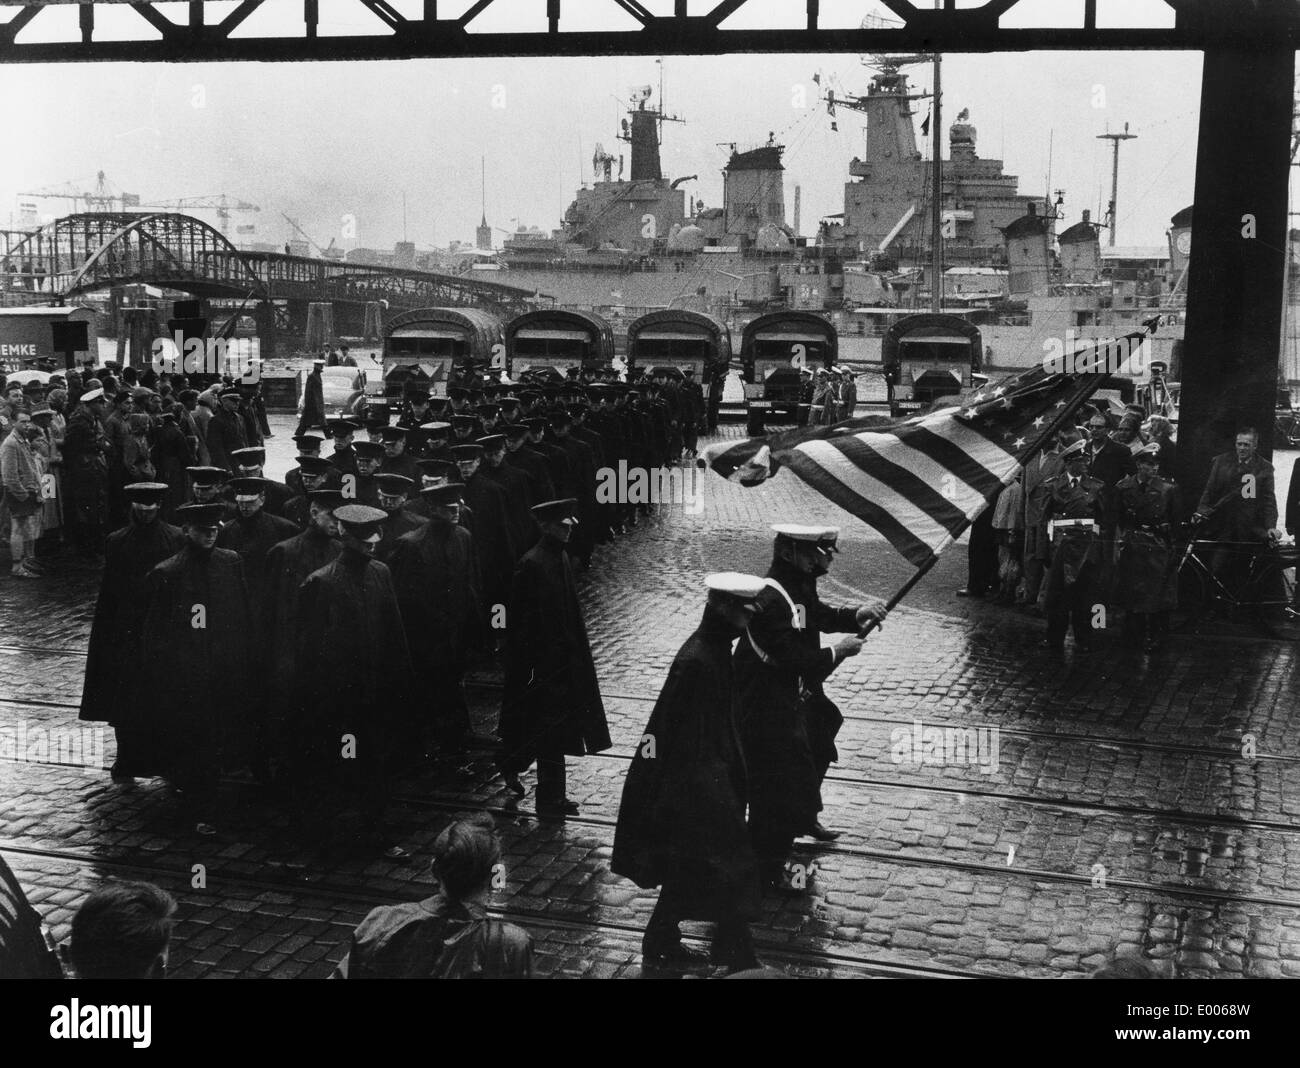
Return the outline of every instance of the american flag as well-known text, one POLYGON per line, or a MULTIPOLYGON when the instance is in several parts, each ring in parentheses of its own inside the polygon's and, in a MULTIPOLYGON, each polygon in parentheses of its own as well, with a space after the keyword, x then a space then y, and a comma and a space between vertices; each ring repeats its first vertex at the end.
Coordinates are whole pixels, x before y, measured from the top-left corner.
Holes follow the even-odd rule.
MULTIPOLYGON (((854 418, 832 426, 789 431, 768 437, 714 445, 705 450, 700 462, 726 478, 753 486, 786 467, 824 496, 879 531, 916 567, 928 567, 966 528, 1058 430, 1071 425, 1072 416, 1105 379, 1105 373, 1050 373, 1039 366, 962 397, 959 404, 898 422, 880 424, 877 417, 854 418)), ((1135 333, 1115 343, 1132 346, 1147 336, 1135 333)), ((1107 345, 1097 345, 1095 355, 1105 360, 1107 345)))

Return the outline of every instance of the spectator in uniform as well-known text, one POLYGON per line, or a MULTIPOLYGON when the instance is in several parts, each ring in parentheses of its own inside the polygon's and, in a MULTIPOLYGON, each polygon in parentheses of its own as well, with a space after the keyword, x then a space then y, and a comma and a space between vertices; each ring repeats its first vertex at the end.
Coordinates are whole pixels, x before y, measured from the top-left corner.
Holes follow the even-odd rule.
POLYGON ((1124 631, 1126 640, 1135 647, 1142 643, 1148 652, 1157 651, 1167 641, 1169 612, 1177 605, 1177 558, 1174 552, 1174 533, 1182 516, 1177 485, 1158 476, 1160 446, 1152 442, 1136 452, 1137 474, 1122 479, 1116 488, 1116 508, 1120 541, 1117 587, 1125 613, 1124 631))
POLYGON ((1109 514, 1107 486, 1099 479, 1087 474, 1090 462, 1085 442, 1079 441, 1063 450, 1064 471, 1044 484, 1045 498, 1042 522, 1051 546, 1051 563, 1047 578, 1047 634, 1041 645, 1055 653, 1062 653, 1067 629, 1072 627, 1076 647, 1082 652, 1091 652, 1104 544, 1103 533, 1109 514))

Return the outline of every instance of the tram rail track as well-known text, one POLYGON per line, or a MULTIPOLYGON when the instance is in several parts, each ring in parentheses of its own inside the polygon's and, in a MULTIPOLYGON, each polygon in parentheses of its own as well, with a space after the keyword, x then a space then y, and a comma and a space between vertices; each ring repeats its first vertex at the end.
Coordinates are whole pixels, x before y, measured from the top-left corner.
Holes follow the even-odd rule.
MULTIPOLYGON (((803 950, 763 938, 763 927, 755 925, 755 947, 765 960, 774 963, 817 968, 831 965, 874 977, 974 979, 1007 978, 1001 973, 877 959, 825 950, 803 950)), ((0 852, 33 858, 55 860, 101 869, 107 868, 134 876, 187 883, 192 875, 187 869, 129 859, 96 856, 76 850, 29 846, 0 838, 0 852)), ((223 881, 249 890, 284 894, 296 892, 371 908, 394 903, 394 898, 325 881, 267 878, 222 871, 223 881)), ((606 920, 563 919, 525 908, 489 906, 488 913, 496 918, 526 925, 533 930, 579 931, 610 935, 633 944, 629 951, 638 954, 643 929, 635 925, 606 920)), ((699 942, 686 934, 685 941, 699 942)), ((417 894, 405 900, 419 900, 417 894)))

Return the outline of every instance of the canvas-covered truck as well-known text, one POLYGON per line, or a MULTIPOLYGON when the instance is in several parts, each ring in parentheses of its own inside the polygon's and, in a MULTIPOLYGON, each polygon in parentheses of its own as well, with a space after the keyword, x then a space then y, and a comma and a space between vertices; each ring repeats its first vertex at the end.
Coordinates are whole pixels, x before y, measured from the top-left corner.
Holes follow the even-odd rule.
POLYGON ((767 420, 796 423, 806 371, 813 372, 820 368, 829 369, 835 365, 838 351, 838 336, 834 325, 827 319, 814 313, 799 311, 778 311, 762 315, 747 324, 742 333, 741 363, 748 429, 751 435, 761 434, 767 420))
POLYGON ((882 340, 881 356, 891 415, 895 417, 910 415, 945 396, 959 394, 973 385, 972 375, 980 374, 982 363, 982 340, 978 327, 959 316, 947 314, 918 314, 901 318, 888 327, 882 340))
POLYGON ((445 397, 450 385, 475 375, 503 369, 505 365, 503 323, 497 315, 474 308, 427 308, 408 311, 394 317, 385 332, 382 361, 385 398, 400 401, 410 387, 427 389, 433 397, 445 397))
POLYGON ((711 430, 716 428, 721 397, 730 368, 732 345, 730 330, 721 320, 707 314, 691 310, 670 308, 650 311, 629 324, 627 339, 627 366, 630 379, 639 368, 672 367, 684 372, 689 368, 693 370, 695 380, 704 390, 708 425, 711 430))

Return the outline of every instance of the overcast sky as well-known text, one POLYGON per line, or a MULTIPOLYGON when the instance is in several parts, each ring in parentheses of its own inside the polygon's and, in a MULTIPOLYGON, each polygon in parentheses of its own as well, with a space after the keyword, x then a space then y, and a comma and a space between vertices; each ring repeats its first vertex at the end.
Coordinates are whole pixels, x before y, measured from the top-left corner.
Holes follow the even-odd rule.
MULTIPOLYGON (((488 222, 507 230, 520 223, 555 228, 582 175, 589 181, 595 143, 616 155, 629 149, 616 139, 621 104, 635 85, 658 84, 660 68, 653 58, 612 58, 291 64, 9 66, 0 69, 1 220, 18 209, 19 194, 72 181, 89 188, 100 169, 117 189, 140 193, 146 203, 223 192, 261 206, 259 214, 235 215, 231 224, 256 222, 258 239, 280 243, 293 236, 282 212, 297 218, 318 243, 387 248, 403 237, 403 193, 406 198, 406 236, 423 247, 471 239, 480 214, 480 158, 485 158, 488 222)), ((1162 244, 1170 216, 1192 201, 1200 68, 1199 54, 1136 53, 952 55, 943 59, 944 127, 965 107, 978 129, 978 155, 1003 159, 1024 193, 1044 193, 1050 164, 1052 189, 1065 189, 1065 226, 1078 220, 1083 209, 1104 209, 1110 186, 1110 145, 1096 136, 1129 123, 1137 138, 1121 148, 1119 244, 1162 244)), ((856 55, 665 57, 662 68, 668 109, 687 121, 664 126, 663 160, 666 177, 700 176, 685 186, 708 205, 720 205, 726 143, 760 144, 773 132, 785 146, 787 214, 793 218, 794 185, 802 186, 802 233, 814 234, 818 216, 841 211, 849 159, 863 152, 864 117, 840 109, 836 133, 810 79, 816 71, 840 93, 865 92, 871 74, 856 55)), ((930 86, 929 66, 910 67, 915 85, 930 86)), ((44 200, 40 210, 64 215, 68 201, 44 200)))

